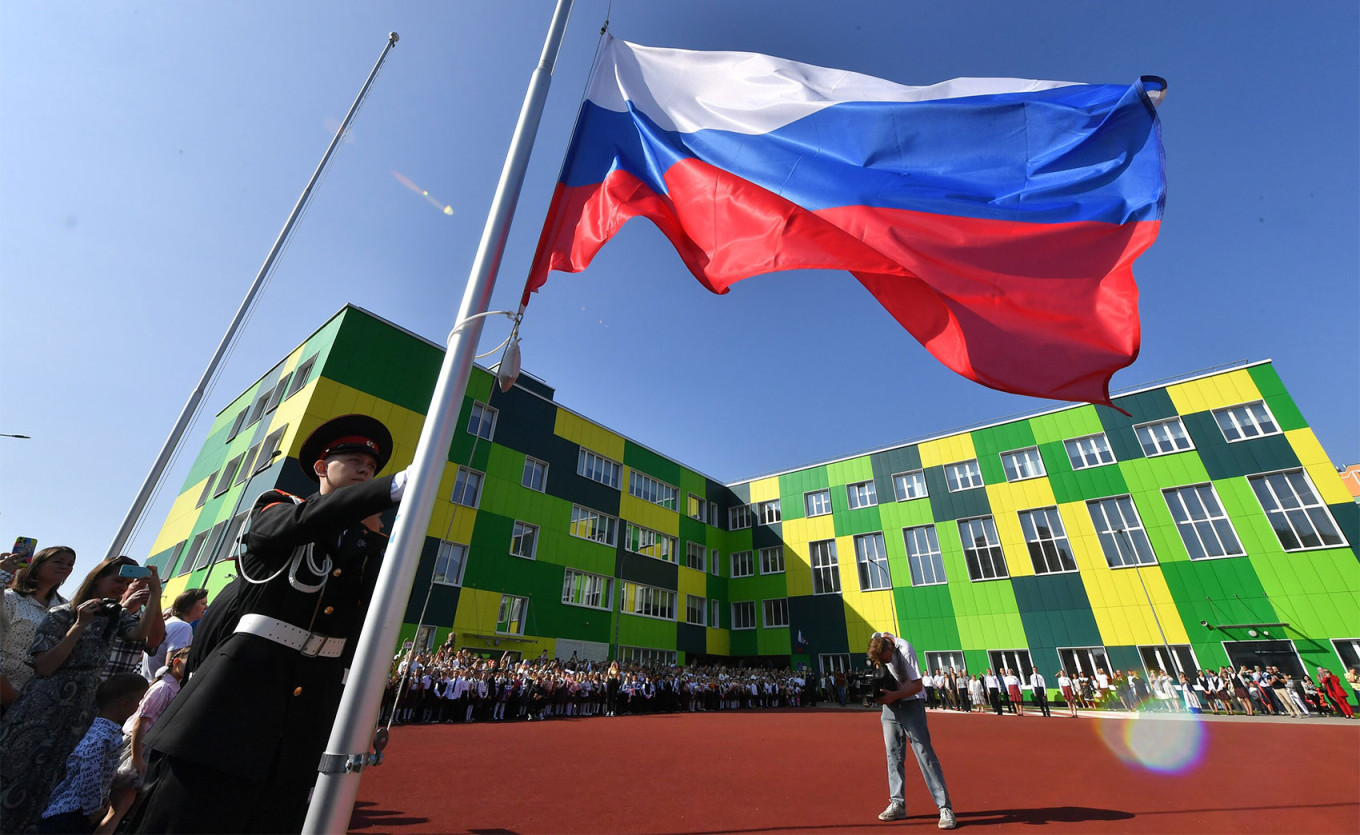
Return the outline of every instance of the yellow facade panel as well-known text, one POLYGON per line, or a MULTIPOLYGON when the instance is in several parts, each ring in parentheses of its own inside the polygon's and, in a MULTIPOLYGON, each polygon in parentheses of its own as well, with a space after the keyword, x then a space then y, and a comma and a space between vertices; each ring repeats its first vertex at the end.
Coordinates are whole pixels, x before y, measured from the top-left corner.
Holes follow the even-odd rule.
POLYGON ((1261 395, 1248 369, 1239 369, 1230 372, 1168 386, 1166 390, 1179 414, 1188 414, 1221 408, 1261 399, 1261 395))
POLYGON ((921 443, 918 448, 922 461, 922 467, 936 466, 977 458, 972 438, 970 433, 962 433, 953 436, 921 443))
POLYGON ((709 627, 705 629, 705 639, 706 649, 709 654, 726 655, 731 655, 730 632, 725 629, 709 627))
POLYGON ((195 506, 198 497, 206 487, 207 479, 195 484, 176 498, 167 516, 167 521, 160 531, 150 550, 150 554, 157 554, 182 540, 187 539, 197 518, 198 510, 195 506))
POLYGON ((501 598, 501 592, 466 587, 461 590, 454 619, 454 629, 459 632, 472 631, 486 633, 494 633, 499 613, 501 598))
POLYGON ((679 513, 636 497, 624 491, 620 498, 620 515, 623 519, 674 537, 679 534, 679 513))
POLYGON ((776 476, 750 482, 750 500, 752 504, 774 500, 780 498, 778 477, 776 476))
POLYGON ((682 566, 678 567, 677 586, 677 608, 679 612, 683 612, 686 604, 685 595, 693 595, 699 597, 707 597, 706 585, 708 576, 702 571, 682 566))
POLYGON ((554 431, 556 435, 585 447, 599 454, 621 462, 624 456, 625 442, 622 437, 564 409, 557 409, 554 431))
POLYGON ((1341 478, 1330 461, 1312 429, 1304 428, 1285 432, 1285 436, 1316 487, 1323 502, 1329 504, 1346 503, 1354 500, 1341 478))

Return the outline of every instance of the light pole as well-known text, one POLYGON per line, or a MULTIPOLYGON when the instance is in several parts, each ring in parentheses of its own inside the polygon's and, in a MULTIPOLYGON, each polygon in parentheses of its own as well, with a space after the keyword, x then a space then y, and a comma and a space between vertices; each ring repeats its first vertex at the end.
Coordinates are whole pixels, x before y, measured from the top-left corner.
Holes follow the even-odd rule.
MULTIPOLYGON (((1179 663, 1171 649, 1166 637, 1156 610, 1141 574, 1141 560, 1139 554, 1134 548, 1130 538, 1125 528, 1121 527, 1113 531, 1120 535, 1133 559, 1136 574, 1148 603, 1164 647, 1167 653, 1173 668, 1179 668, 1179 663)), ((1183 672, 1183 670, 1176 669, 1177 672, 1183 672)))
POLYGON ((5 437, 19 439, 31 439, 31 437, 23 434, 14 434, 0 433, 0 437, 5 437))

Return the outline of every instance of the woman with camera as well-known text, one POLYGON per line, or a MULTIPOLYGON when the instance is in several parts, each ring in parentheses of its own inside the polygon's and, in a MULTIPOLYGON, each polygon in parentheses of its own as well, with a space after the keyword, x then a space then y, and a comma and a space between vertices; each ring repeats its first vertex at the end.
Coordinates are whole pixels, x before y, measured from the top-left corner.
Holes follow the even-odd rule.
POLYGON ((34 674, 28 660, 28 650, 39 626, 50 608, 68 602, 57 591, 71 573, 75 560, 75 552, 67 546, 54 546, 39 550, 26 564, 12 554, 0 555, 0 583, 9 587, 4 590, 4 606, 9 625, 4 636, 0 669, 9 688, 0 700, 7 709, 34 674))
POLYGON ((127 601, 132 610, 145 603, 147 611, 138 622, 119 603, 134 581, 121 573, 124 566, 136 567, 136 562, 125 556, 102 561, 85 579, 70 602, 52 608, 43 619, 28 650, 35 675, 0 723, 0 773, 6 776, 0 792, 0 831, 25 832, 33 830, 69 755, 90 726, 96 711, 94 696, 115 635, 130 641, 143 639, 152 621, 160 621, 160 583, 154 567, 127 601))

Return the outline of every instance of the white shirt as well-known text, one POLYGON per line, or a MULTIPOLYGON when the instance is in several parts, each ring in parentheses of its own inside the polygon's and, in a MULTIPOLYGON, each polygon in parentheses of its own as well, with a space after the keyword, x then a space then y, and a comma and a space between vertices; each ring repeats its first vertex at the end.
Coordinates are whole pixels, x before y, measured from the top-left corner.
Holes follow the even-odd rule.
POLYGON ((1036 671, 1030 676, 1030 683, 1033 688, 1037 690, 1046 690, 1046 685, 1044 677, 1036 671))
MULTIPOLYGON (((922 678, 917 658, 913 646, 905 639, 893 636, 894 651, 888 663, 888 667, 896 679, 901 689, 909 684, 922 678)), ((923 690, 906 699, 925 699, 923 690)))
POLYGON ((173 615, 165 620, 165 637, 155 653, 144 653, 142 671, 143 677, 152 682, 156 680, 155 675, 165 664, 169 654, 192 643, 194 632, 192 625, 173 615))

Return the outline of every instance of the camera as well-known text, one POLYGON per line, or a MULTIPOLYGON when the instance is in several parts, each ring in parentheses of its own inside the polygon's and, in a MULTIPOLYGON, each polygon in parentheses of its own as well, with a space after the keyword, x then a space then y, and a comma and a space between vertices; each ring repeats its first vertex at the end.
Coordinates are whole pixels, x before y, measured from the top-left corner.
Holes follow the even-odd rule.
POLYGON ((122 606, 118 600, 110 598, 102 598, 95 616, 107 616, 108 620, 104 627, 104 636, 106 640, 112 636, 118 627, 122 606))
POLYGON ((868 708, 876 706, 876 699, 886 692, 891 692, 899 689, 899 684, 887 666, 879 666, 866 672, 856 676, 856 683, 862 693, 864 707, 868 708))

